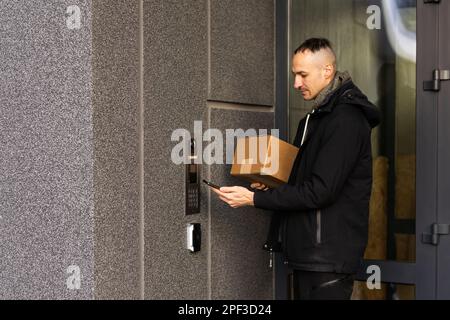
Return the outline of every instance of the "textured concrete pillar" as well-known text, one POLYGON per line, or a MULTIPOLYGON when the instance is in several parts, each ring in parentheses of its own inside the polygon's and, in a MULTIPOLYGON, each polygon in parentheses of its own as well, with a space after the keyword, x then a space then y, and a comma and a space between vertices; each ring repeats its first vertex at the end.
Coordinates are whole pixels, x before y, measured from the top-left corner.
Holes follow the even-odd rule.
POLYGON ((142 237, 143 211, 140 207, 142 194, 141 177, 143 173, 140 162, 141 136, 140 113, 143 106, 140 102, 140 71, 141 67, 140 42, 140 0, 92 0, 92 101, 93 115, 92 124, 94 132, 94 175, 93 180, 94 192, 95 232, 94 236, 95 260, 95 299, 138 299, 142 297, 143 282, 142 253, 143 248, 142 237))
MULTIPOLYGON (((274 0, 264 0, 236 1, 232 0, 210 0, 210 47, 209 98, 209 127, 221 129, 222 133, 227 129, 273 129, 274 121, 274 77, 274 0)), ((267 235, 269 219, 268 213, 253 208, 231 209, 215 196, 211 196, 209 216, 210 216, 211 298, 218 299, 273 299, 272 288, 273 273, 269 266, 269 256, 262 248, 267 235)), ((221 185, 238 185, 249 187, 249 183, 230 177, 230 165, 213 165, 208 173, 209 178, 221 185)))
POLYGON ((194 121, 206 119, 207 75, 208 66, 207 43, 207 0, 162 0, 160 1, 144 1, 144 52, 145 66, 144 71, 145 127, 145 296, 149 299, 206 299, 208 295, 208 236, 207 205, 204 187, 201 196, 201 213, 191 216, 185 216, 185 168, 171 163, 171 150, 177 144, 170 141, 173 130, 183 127, 193 133, 194 121), (202 223, 202 251, 192 255, 186 248, 186 224, 191 222, 202 223))
MULTIPOLYGON (((91 53, 92 49, 91 26, 91 1, 78 1, 80 29, 70 29, 78 23, 68 23, 67 9, 74 1, 24 1, 0 1, 0 45, 2 53, 0 57, 0 160, 2 171, 0 180, 0 298, 56 299, 63 298, 90 299, 94 296, 94 222, 93 151, 91 53), (65 280, 72 274, 76 279, 80 270, 80 290, 74 290, 78 285, 78 281, 69 281, 69 289, 65 280)), ((78 20, 78 13, 70 10, 74 20, 78 20)))
POLYGON ((139 229, 138 126, 139 36, 138 1, 33 1, 0 1, 0 37, 2 54, 0 58, 0 133, 2 174, 0 180, 0 298, 55 299, 139 298, 139 229))

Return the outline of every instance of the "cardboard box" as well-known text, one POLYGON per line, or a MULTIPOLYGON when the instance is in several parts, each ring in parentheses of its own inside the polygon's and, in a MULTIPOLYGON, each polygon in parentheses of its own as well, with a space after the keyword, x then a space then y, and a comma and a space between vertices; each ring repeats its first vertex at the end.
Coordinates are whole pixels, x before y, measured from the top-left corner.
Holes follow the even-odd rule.
POLYGON ((273 188, 277 187, 288 182, 292 168, 299 151, 298 148, 275 137, 268 135, 269 136, 249 137, 238 138, 235 150, 231 172, 232 176, 238 177, 250 182, 258 182, 273 188))

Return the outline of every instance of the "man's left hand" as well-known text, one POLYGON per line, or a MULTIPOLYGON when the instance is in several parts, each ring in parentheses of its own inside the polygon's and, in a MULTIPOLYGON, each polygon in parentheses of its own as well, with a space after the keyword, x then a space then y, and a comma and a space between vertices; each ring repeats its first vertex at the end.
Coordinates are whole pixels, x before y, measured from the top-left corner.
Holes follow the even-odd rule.
POLYGON ((220 192, 218 189, 211 188, 215 193, 219 195, 219 198, 233 208, 238 208, 248 206, 254 206, 253 197, 255 193, 243 187, 234 186, 236 187, 224 187, 220 188, 220 192))

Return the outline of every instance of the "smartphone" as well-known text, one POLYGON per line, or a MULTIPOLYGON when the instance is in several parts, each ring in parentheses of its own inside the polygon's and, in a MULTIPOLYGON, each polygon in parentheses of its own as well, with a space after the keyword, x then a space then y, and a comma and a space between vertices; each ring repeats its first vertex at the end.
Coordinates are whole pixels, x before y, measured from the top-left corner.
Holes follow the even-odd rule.
POLYGON ((203 182, 209 186, 216 189, 220 190, 220 187, 204 179, 203 178, 203 182))

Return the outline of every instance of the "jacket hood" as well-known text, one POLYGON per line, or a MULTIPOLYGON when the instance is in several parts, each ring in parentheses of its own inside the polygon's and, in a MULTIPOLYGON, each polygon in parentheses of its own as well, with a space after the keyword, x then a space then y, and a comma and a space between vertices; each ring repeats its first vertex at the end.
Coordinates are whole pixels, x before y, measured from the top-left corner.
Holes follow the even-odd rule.
POLYGON ((338 103, 343 103, 353 105, 359 107, 361 111, 362 111, 371 127, 373 128, 379 125, 381 121, 381 115, 379 109, 372 103, 368 100, 367 96, 362 93, 358 87, 357 88, 352 82, 353 88, 347 90, 338 98, 338 103))
POLYGON ((331 112, 333 108, 337 105, 342 104, 353 105, 359 108, 363 113, 371 127, 373 128, 380 124, 381 119, 381 115, 379 109, 372 103, 368 100, 367 96, 363 94, 359 88, 354 84, 352 80, 348 80, 337 90, 328 96, 318 109, 321 111, 327 111, 331 112))

